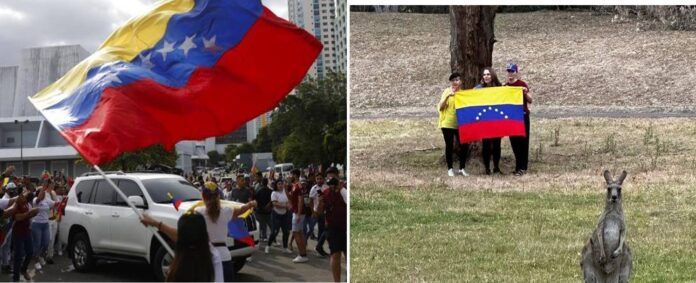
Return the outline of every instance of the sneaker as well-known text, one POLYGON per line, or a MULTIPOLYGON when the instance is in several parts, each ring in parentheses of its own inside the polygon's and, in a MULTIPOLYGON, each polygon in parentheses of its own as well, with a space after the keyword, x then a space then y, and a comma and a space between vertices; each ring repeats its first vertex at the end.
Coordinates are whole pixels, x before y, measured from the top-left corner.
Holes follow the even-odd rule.
POLYGON ((43 257, 39 257, 38 260, 39 263, 43 266, 47 265, 46 264, 46 262, 43 257))
POLYGON ((264 252, 267 254, 269 254, 270 250, 270 247, 268 246, 266 246, 264 252))
POLYGON ((287 248, 285 250, 284 248, 284 253, 288 254, 292 254, 293 252, 293 251, 287 248))
POLYGON ((62 250, 60 250, 56 253, 60 256, 64 255, 63 254, 62 250))
POLYGON ((320 256, 325 257, 329 255, 324 251, 322 247, 318 246, 315 249, 319 255, 322 255, 320 256))
POLYGON ((514 176, 521 176, 525 174, 525 170, 517 170, 514 174, 514 176))
POLYGON ((448 169, 448 176, 452 177, 454 176, 454 172, 453 169, 448 169))
POLYGON ((459 173, 463 176, 469 176, 469 175, 463 168, 459 170, 459 173))
POLYGON ((42 269, 42 266, 38 261, 35 265, 35 270, 39 271, 40 270, 42 269))
POLYGON ((491 175, 491 170, 488 168, 485 169, 485 174, 487 175, 491 175))
POLYGON ((303 263, 308 262, 308 258, 306 256, 302 256, 298 255, 294 260, 293 258, 293 263, 303 263))
POLYGON ((503 175, 503 174, 499 168, 494 168, 493 170, 493 174, 498 175, 503 175))

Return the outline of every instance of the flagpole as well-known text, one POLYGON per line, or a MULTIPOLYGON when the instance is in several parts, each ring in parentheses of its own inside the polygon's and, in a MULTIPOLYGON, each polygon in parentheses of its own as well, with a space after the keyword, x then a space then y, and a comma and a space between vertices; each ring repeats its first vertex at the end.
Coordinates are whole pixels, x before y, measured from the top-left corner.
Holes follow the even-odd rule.
MULTIPOLYGON (((100 168, 98 165, 92 165, 115 190, 119 195, 129 206, 135 212, 139 219, 143 219, 142 213, 131 203, 129 202, 127 197, 100 168)), ((154 236, 159 240, 162 245, 173 258, 175 256, 174 252, 169 245, 161 236, 154 227, 147 226, 154 232, 154 236)))

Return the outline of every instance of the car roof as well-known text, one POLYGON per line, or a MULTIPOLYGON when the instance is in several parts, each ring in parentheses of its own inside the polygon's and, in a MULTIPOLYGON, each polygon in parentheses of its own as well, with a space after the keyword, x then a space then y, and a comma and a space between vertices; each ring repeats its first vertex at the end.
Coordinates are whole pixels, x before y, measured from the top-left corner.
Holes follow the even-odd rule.
MULTIPOLYGON (((183 179, 183 177, 179 175, 162 173, 107 173, 106 175, 109 177, 120 178, 127 177, 134 178, 142 180, 156 179, 171 178, 178 178, 183 179)), ((76 177, 76 181, 82 179, 94 180, 95 179, 103 179, 103 177, 99 174, 95 175, 85 176, 76 177)))

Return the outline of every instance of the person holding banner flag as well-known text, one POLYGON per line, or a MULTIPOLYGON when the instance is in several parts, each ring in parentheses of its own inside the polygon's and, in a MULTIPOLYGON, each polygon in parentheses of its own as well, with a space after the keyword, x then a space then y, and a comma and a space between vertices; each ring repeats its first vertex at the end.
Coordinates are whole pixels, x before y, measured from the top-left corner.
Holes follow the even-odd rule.
POLYGON ((204 216, 207 228, 208 235, 212 244, 218 251, 222 259, 224 277, 225 281, 233 281, 234 275, 234 266, 231 255, 227 246, 226 241, 229 232, 228 225, 230 221, 245 213, 256 206, 256 201, 250 201, 239 208, 233 209, 229 207, 222 207, 220 200, 220 190, 214 182, 206 182, 202 191, 203 201, 205 205, 200 207, 195 207, 195 212, 204 216))
MULTIPOLYGON (((501 154, 501 137, 496 138, 490 138, 482 139, 482 153, 485 170, 486 175, 497 174, 502 174, 499 165, 501 154), (491 155, 493 156, 494 169, 491 173, 490 165, 491 155)), ((475 88, 497 87, 502 85, 499 80, 496 74, 490 66, 483 69, 481 81, 475 88)))
POLYGON ((523 90, 523 102, 525 134, 526 135, 510 136, 510 143, 514 153, 516 162, 515 171, 513 172, 515 176, 521 176, 525 174, 528 168, 529 145, 530 123, 529 113, 530 113, 528 104, 532 104, 532 98, 527 83, 519 79, 519 69, 517 64, 513 63, 509 63, 506 67, 507 75, 507 79, 506 86, 510 86, 521 87, 523 90))
POLYGON ((453 142, 456 141, 460 144, 460 149, 458 153, 460 168, 459 173, 464 176, 469 176, 465 170, 465 166, 469 143, 461 143, 457 133, 457 129, 458 127, 455 107, 454 94, 461 89, 460 75, 456 72, 451 74, 449 78, 450 86, 443 90, 438 106, 439 114, 439 127, 441 128, 445 142, 445 157, 448 169, 448 176, 454 176, 452 155, 454 148, 453 142))

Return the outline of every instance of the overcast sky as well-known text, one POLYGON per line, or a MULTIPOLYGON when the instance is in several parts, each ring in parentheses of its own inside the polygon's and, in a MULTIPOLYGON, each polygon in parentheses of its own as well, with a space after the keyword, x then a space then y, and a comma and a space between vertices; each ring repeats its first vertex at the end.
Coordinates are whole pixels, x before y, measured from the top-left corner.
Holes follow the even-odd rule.
MULTIPOLYGON (((65 1, 45 0, 5 0, 0 2, 0 66, 10 66, 19 64, 21 48, 46 46, 79 44, 91 53, 110 35, 112 31, 133 16, 145 12, 157 0, 69 0, 65 1)), ((287 19, 288 15, 287 6, 287 0, 261 0, 265 5, 277 15, 287 19)))

